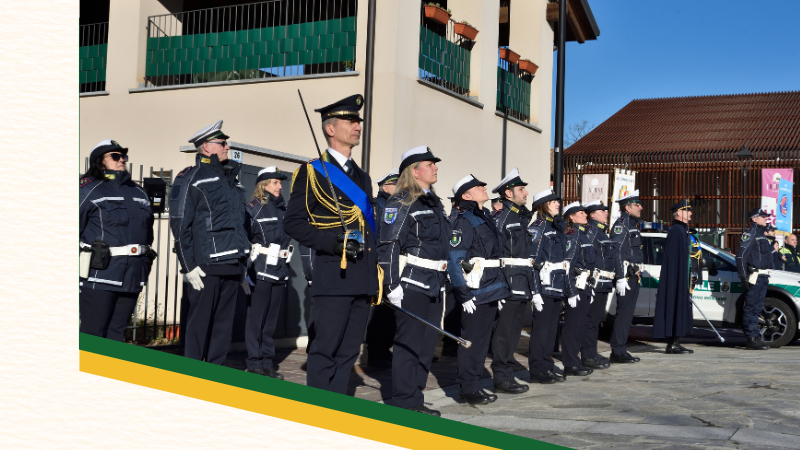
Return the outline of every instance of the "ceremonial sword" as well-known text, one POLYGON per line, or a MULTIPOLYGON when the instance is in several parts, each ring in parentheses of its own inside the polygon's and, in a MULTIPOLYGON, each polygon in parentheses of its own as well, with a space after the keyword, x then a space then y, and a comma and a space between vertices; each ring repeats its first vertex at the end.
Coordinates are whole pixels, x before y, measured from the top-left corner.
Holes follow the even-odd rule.
POLYGON ((381 303, 386 305, 411 317, 432 328, 441 334, 454 340, 459 344, 467 348, 471 347, 472 343, 471 342, 460 337, 454 335, 442 329, 409 311, 393 304, 390 302, 383 301, 381 303))
POLYGON ((713 330, 717 335, 721 342, 725 342, 725 340, 716 329, 713 325, 707 318, 706 316, 697 304, 693 299, 690 293, 690 300, 698 310, 711 327, 713 330))

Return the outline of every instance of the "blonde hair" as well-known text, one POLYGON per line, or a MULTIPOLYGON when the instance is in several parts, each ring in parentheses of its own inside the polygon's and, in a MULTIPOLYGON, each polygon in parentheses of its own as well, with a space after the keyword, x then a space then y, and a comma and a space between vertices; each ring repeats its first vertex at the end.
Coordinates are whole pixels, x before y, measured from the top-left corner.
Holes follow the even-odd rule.
POLYGON ((261 204, 265 205, 269 203, 269 196, 265 192, 264 188, 271 179, 266 179, 257 183, 255 187, 253 192, 252 197, 257 198, 261 204))
MULTIPOLYGON (((409 194, 401 200, 401 204, 406 205, 412 204, 421 196, 425 194, 425 193, 413 175, 412 169, 416 169, 422 161, 411 164, 401 173, 396 183, 395 194, 405 191, 409 194)), ((431 186, 431 192, 434 192, 431 186)))

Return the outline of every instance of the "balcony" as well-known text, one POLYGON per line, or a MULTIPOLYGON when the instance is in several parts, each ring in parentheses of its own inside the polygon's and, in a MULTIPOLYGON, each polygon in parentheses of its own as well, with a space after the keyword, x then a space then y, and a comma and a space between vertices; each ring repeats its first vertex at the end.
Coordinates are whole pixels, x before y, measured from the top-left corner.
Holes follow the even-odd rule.
POLYGON ((457 35, 454 30, 455 22, 451 19, 445 24, 439 24, 424 17, 424 3, 422 8, 420 36, 419 73, 420 79, 437 85, 462 96, 468 97, 470 85, 470 66, 471 50, 476 42, 457 35))
POLYGON ((300 76, 347 72, 355 69, 356 24, 357 0, 274 1, 215 8, 149 17, 145 79, 145 87, 158 87, 241 80, 249 80, 289 76, 300 76))
POLYGON ((508 116, 524 122, 530 122, 531 81, 535 76, 520 69, 519 63, 514 64, 500 58, 498 49, 497 85, 496 104, 496 110, 504 114, 508 108, 508 116))
POLYGON ((79 93, 87 93, 105 91, 108 32, 108 22, 80 26, 79 57, 79 93))

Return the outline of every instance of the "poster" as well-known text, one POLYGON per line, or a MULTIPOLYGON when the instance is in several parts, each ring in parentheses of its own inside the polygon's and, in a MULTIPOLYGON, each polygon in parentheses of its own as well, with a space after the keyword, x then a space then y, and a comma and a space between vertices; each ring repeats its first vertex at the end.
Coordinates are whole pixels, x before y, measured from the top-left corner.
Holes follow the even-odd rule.
POLYGON ((601 200, 605 206, 608 201, 608 174, 584 174, 582 181, 582 192, 581 203, 584 204, 597 200, 601 200))
POLYGON ((611 209, 610 224, 612 224, 621 216, 619 205, 616 201, 620 198, 627 196, 635 190, 635 171, 624 170, 620 169, 615 169, 614 180, 614 186, 611 209))
POLYGON ((793 185, 794 183, 785 179, 781 179, 779 182, 779 186, 775 210, 776 220, 775 226, 779 230, 790 234, 792 231, 792 203, 793 185))
MULTIPOLYGON (((778 198, 780 184, 781 180, 785 180, 793 184, 793 170, 789 168, 787 169, 779 169, 767 168, 761 170, 761 209, 770 214, 770 217, 767 219, 768 223, 776 226, 776 214, 778 206, 777 202, 778 198)), ((788 212, 788 217, 791 217, 791 208, 788 212)))

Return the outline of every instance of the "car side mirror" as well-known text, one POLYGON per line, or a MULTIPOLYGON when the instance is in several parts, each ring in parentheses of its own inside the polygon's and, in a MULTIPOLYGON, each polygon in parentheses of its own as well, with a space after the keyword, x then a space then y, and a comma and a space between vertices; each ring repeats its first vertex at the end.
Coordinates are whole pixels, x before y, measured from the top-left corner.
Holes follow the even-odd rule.
POLYGON ((702 260, 702 267, 708 270, 710 276, 716 276, 718 273, 713 260, 703 257, 702 260))

